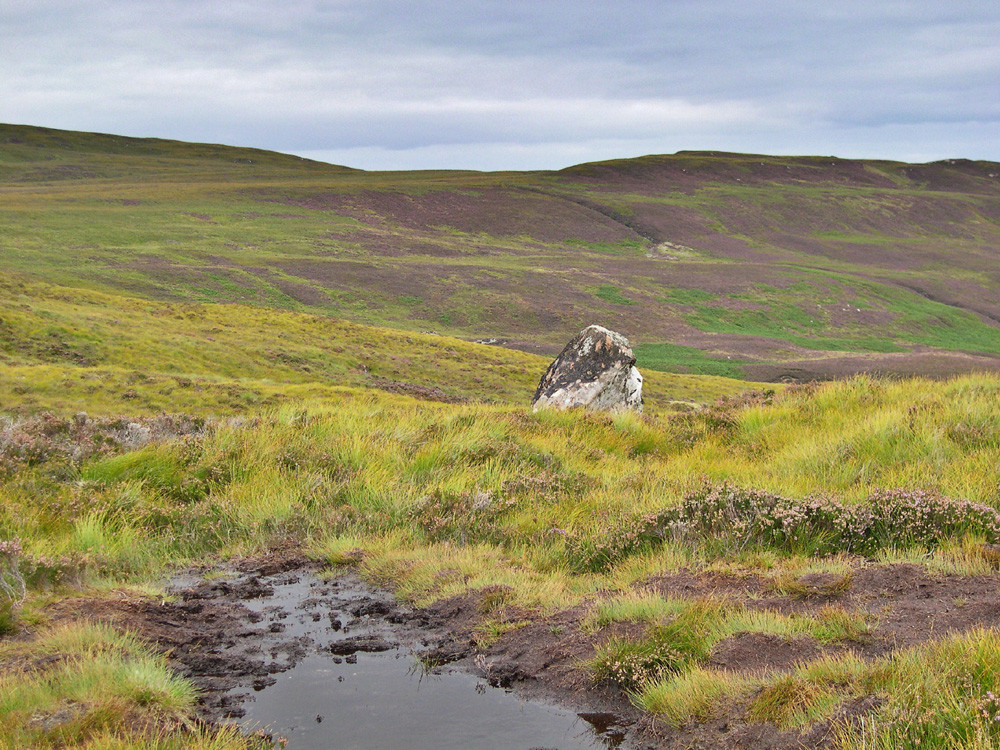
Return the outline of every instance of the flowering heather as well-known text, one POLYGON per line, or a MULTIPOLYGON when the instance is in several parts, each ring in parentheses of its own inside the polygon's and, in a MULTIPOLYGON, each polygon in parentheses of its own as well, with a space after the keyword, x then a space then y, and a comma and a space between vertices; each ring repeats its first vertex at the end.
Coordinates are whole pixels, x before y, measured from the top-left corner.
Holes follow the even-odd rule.
POLYGON ((81 411, 72 418, 59 417, 49 413, 23 420, 0 422, 0 475, 12 474, 22 467, 49 464, 78 466, 88 459, 135 450, 149 443, 204 432, 205 419, 165 414, 150 418, 91 418, 81 411))
POLYGON ((611 641, 600 649, 591 666, 592 676, 595 681, 610 681, 627 690, 634 690, 646 684, 662 680, 679 671, 686 662, 685 656, 668 644, 654 641, 611 641))
POLYGON ((466 492, 455 494, 437 490, 420 502, 412 512, 412 518, 431 541, 450 541, 465 545, 474 541, 502 541, 504 533, 497 521, 503 514, 515 505, 516 501, 510 498, 499 498, 489 491, 482 491, 474 494, 466 492))
POLYGON ((824 555, 840 552, 873 555, 881 550, 918 545, 933 548, 944 540, 970 533, 983 537, 988 543, 1000 543, 1000 512, 980 503, 949 498, 934 492, 919 490, 877 490, 865 502, 849 506, 832 499, 814 497, 798 500, 754 489, 743 489, 725 484, 717 486, 709 485, 685 497, 680 506, 645 516, 624 518, 609 531, 594 538, 569 537, 566 544, 570 560, 577 569, 602 570, 631 555, 649 550, 669 539, 694 545, 710 553, 724 555, 754 548, 770 548, 792 553, 824 555))
POLYGON ((20 540, 16 538, 0 541, 0 635, 14 630, 16 611, 23 601, 26 593, 25 583, 19 569, 18 560, 22 550, 20 540))
POLYGON ((0 541, 0 557, 8 557, 12 558, 17 556, 21 553, 22 549, 20 541, 17 537, 12 539, 0 541))

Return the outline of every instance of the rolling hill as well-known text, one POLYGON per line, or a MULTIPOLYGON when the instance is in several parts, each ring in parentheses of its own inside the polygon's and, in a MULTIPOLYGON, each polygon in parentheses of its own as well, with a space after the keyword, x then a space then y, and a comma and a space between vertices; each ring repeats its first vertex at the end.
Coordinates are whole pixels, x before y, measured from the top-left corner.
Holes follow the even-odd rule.
POLYGON ((403 329, 498 341, 510 347, 551 356, 579 328, 596 321, 628 334, 644 368, 765 380, 825 378, 867 370, 934 375, 1000 368, 1000 164, 955 160, 926 164, 696 152, 580 165, 555 172, 364 172, 259 150, 0 125, 0 247, 4 270, 38 280, 168 302, 237 302, 403 329))

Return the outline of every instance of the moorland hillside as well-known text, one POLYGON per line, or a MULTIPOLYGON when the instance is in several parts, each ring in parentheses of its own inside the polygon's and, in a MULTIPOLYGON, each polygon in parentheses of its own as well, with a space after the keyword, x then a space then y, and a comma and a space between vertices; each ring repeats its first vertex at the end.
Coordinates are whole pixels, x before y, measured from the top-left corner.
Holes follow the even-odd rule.
POLYGON ((0 240, 6 269, 47 281, 171 302, 240 302, 469 339, 495 339, 510 347, 551 355, 586 323, 601 322, 631 337, 642 367, 764 380, 827 378, 863 370, 932 375, 996 369, 1000 361, 1000 280, 995 259, 1000 242, 1000 164, 954 160, 929 164, 698 152, 579 165, 555 172, 365 172, 257 150, 2 125, 0 129, 0 179, 4 232, 0 240))
MULTIPOLYGON (((279 736, 231 724, 252 690, 259 696, 308 655, 357 671, 392 644, 382 638, 403 622, 424 646, 409 655, 421 677, 442 667, 477 676, 476 694, 494 686, 568 704, 583 717, 613 717, 619 734, 593 738, 602 745, 869 749, 1000 748, 1000 510, 1000 380, 998 364, 998 165, 962 162, 923 165, 706 153, 643 158, 534 173, 370 173, 254 150, 0 125, 0 748, 258 750, 283 746, 279 736), (552 352, 590 321, 621 329, 635 342, 645 376, 643 414, 533 411, 528 402, 552 352), (287 612, 272 603, 275 589, 310 581, 330 590, 349 580, 354 620, 342 623, 310 586, 287 612), (865 369, 957 376, 934 378, 855 375, 823 383, 780 385, 725 378, 832 377, 865 369), (334 653, 294 634, 309 609, 312 622, 355 645, 334 653)), ((321 723, 336 738, 338 716, 321 723)))

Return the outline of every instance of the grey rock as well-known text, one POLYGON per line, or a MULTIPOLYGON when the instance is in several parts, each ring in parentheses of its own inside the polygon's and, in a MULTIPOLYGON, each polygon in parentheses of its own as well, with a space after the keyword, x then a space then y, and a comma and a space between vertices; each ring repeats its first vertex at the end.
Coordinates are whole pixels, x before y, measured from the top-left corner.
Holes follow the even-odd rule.
POLYGON ((545 408, 562 409, 581 407, 591 410, 612 411, 628 409, 642 412, 642 377, 635 365, 636 360, 627 339, 618 333, 596 325, 590 325, 569 342, 542 377, 532 403, 534 410, 545 408))

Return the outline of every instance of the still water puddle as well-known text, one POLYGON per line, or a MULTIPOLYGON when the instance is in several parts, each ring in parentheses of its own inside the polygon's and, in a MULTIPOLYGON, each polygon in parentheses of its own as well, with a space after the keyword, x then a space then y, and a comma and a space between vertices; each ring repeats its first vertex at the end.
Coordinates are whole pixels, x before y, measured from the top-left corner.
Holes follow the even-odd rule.
POLYGON ((361 614, 370 602, 363 584, 347 581, 326 581, 306 577, 285 582, 270 581, 275 595, 243 603, 263 616, 268 628, 301 646, 293 667, 275 675, 276 682, 256 692, 242 705, 246 712, 240 722, 245 728, 262 728, 288 740, 288 750, 470 750, 531 750, 535 749, 584 750, 620 747, 626 731, 608 714, 580 714, 547 704, 523 701, 509 691, 489 686, 483 679, 460 671, 426 672, 414 652, 394 638, 391 625, 382 617, 361 614), (366 642, 366 650, 349 654, 349 643, 366 642))

